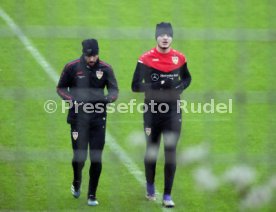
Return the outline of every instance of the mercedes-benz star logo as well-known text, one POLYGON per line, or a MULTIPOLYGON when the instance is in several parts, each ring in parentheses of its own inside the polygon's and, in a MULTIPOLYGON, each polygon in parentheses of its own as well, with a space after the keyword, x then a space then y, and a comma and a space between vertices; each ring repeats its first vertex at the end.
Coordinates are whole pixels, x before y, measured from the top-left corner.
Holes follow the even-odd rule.
POLYGON ((152 81, 157 81, 159 79, 159 75, 155 73, 154 72, 151 76, 152 81))

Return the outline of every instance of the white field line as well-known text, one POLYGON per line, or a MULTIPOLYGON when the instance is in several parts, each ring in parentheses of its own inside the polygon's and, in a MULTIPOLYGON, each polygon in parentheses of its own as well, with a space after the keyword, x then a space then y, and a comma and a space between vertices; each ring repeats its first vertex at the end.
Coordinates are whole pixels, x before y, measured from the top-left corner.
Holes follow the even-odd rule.
POLYGON ((52 80, 56 83, 58 82, 58 76, 55 71, 52 67, 45 59, 40 53, 38 50, 32 43, 24 34, 22 31, 10 17, 0 6, 0 15, 2 18, 14 33, 19 39, 25 47, 33 57, 36 61, 43 69, 52 80))
MULTIPOLYGON (((0 6, 0 15, 2 18, 10 28, 20 40, 25 47, 31 54, 33 57, 37 62, 43 69, 48 76, 56 83, 58 82, 58 78, 59 78, 56 72, 52 67, 41 54, 39 51, 32 43, 24 34, 22 31, 3 9, 0 6)), ((128 170, 133 176, 140 184, 140 185, 144 187, 145 185, 144 175, 143 173, 127 154, 112 136, 107 131, 107 144, 111 150, 113 152, 114 152, 123 163, 128 170)))

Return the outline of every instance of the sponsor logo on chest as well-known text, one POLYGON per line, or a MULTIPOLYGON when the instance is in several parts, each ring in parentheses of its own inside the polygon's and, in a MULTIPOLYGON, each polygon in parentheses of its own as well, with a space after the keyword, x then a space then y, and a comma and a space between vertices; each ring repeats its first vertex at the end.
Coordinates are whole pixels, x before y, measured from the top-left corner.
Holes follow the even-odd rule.
POLYGON ((76 74, 77 78, 81 79, 84 78, 85 78, 84 72, 82 71, 78 71, 76 74))
POLYGON ((152 81, 158 81, 159 77, 160 76, 156 73, 152 73, 154 74, 151 74, 151 77, 152 81))
POLYGON ((179 74, 160 74, 160 78, 168 78, 172 79, 180 77, 179 76, 179 74))

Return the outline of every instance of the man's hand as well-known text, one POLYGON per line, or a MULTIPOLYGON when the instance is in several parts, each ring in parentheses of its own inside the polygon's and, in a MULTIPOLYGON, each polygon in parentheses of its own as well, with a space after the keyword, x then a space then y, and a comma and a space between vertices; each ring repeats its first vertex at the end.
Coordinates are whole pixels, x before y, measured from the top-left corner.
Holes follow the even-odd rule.
POLYGON ((154 89, 163 89, 168 87, 170 83, 171 82, 168 82, 167 78, 166 80, 156 81, 158 82, 151 83, 151 88, 154 89))
POLYGON ((116 101, 117 97, 115 96, 108 95, 104 98, 104 102, 107 103, 111 103, 115 101, 116 101))
POLYGON ((175 80, 168 78, 157 82, 152 83, 151 86, 152 89, 176 89, 176 88, 180 83, 180 81, 179 80, 175 80))

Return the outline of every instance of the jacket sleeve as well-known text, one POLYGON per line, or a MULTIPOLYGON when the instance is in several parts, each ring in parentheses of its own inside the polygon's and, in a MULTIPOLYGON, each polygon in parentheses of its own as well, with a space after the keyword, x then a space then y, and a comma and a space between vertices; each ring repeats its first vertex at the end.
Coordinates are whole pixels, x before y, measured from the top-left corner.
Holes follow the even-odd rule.
POLYGON ((107 101, 109 102, 113 102, 117 100, 119 91, 116 78, 115 77, 114 73, 111 67, 108 71, 107 83, 106 87, 107 86, 108 93, 106 97, 107 101))
POLYGON ((60 97, 64 100, 71 100, 73 101, 74 99, 72 95, 69 90, 69 88, 71 85, 72 77, 70 75, 70 67, 66 66, 65 66, 60 77, 57 87, 57 92, 60 97))
POLYGON ((145 65, 139 62, 138 62, 136 66, 136 68, 133 76, 132 83, 132 91, 135 92, 144 92, 151 88, 151 84, 149 83, 145 83, 144 79, 144 75, 145 71, 147 68, 145 65))
POLYGON ((192 77, 191 79, 191 77, 190 73, 188 69, 187 63, 186 63, 182 66, 180 74, 180 79, 179 83, 175 86, 175 89, 179 91, 181 93, 190 85, 192 77))

